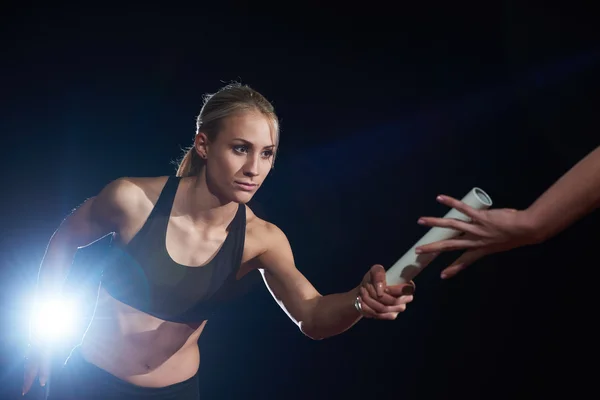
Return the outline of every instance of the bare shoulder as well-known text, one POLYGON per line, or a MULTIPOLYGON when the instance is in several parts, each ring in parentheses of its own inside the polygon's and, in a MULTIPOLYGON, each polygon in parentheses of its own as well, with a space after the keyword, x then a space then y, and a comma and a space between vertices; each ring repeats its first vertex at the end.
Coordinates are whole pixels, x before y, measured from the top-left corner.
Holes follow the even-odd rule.
POLYGON ((105 194, 107 198, 117 203, 125 205, 131 203, 136 203, 140 201, 149 200, 158 197, 166 181, 167 177, 122 177, 112 181, 103 188, 101 194, 105 194))
POLYGON ((282 229, 275 224, 260 218, 250 211, 247 214, 246 244, 245 253, 248 269, 257 269, 267 273, 278 273, 293 274, 296 270, 293 252, 289 241, 282 229))
POLYGON ((152 209, 158 198, 166 181, 167 177, 122 177, 114 180, 107 184, 93 200, 92 209, 93 214, 97 217, 112 220, 118 225, 124 221, 146 214, 152 209))
POLYGON ((284 232, 278 226, 255 215, 250 208, 247 206, 246 240, 256 249, 258 254, 261 254, 273 248, 288 248, 289 244, 288 239, 284 232))
POLYGON ((156 178, 118 178, 105 185, 99 193, 85 201, 63 220, 59 228, 53 236, 53 240, 61 240, 75 245, 79 248, 86 246, 110 233, 132 232, 140 225, 150 212, 155 202, 159 195, 166 178, 160 177, 156 178))

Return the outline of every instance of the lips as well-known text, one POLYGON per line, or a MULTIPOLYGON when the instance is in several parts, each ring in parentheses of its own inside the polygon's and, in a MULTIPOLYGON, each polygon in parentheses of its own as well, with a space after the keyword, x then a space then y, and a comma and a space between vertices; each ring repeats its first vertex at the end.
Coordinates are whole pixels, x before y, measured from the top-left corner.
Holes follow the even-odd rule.
POLYGON ((255 183, 243 182, 239 181, 235 181, 236 184, 247 190, 252 190, 257 186, 255 183))

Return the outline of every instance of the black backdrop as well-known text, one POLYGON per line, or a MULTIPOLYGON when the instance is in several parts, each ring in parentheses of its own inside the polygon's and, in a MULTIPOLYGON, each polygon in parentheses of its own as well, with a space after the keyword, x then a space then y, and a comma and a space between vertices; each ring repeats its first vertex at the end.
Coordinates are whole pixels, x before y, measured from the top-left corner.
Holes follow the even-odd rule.
MULTIPOLYGON (((352 288, 373 263, 391 264, 425 232, 415 222, 420 215, 441 215, 447 211, 434 201, 438 192, 460 197, 475 185, 486 189, 498 207, 526 207, 567 169, 598 144, 598 39, 593 11, 576 2, 560 5, 508 1, 491 4, 431 2, 420 5, 346 5, 291 4, 280 10, 238 2, 216 9, 199 3, 187 8, 146 6, 117 8, 23 3, 4 5, 0 80, 3 139, 0 254, 2 314, 1 355, 2 398, 19 398, 27 300, 48 238, 67 212, 117 177, 173 174, 172 162, 191 141, 202 95, 234 79, 252 85, 273 101, 282 121, 281 149, 274 172, 251 204, 258 214, 281 226, 292 242, 298 266, 323 294, 352 288)), ((389 397, 409 399, 507 398, 522 394, 530 398, 583 391, 590 387, 587 363, 591 362, 596 314, 592 273, 596 266, 599 217, 595 213, 545 244, 489 257, 451 281, 439 280, 440 269, 458 255, 443 255, 417 278, 415 301, 395 322, 363 321, 343 335, 316 343, 304 337, 278 308, 262 285, 209 324, 202 338, 202 398, 338 398, 389 397)), ((107 242, 102 241, 78 254, 69 283, 92 293, 97 285, 98 260, 107 242)))

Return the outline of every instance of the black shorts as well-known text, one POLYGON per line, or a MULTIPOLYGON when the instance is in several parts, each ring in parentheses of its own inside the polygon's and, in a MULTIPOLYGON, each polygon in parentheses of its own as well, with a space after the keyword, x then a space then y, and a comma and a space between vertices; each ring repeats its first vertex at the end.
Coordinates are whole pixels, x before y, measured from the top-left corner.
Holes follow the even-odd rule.
POLYGON ((125 400, 140 400, 144 399, 157 400, 199 400, 199 388, 198 375, 179 383, 159 388, 142 387, 129 383, 86 361, 80 353, 78 346, 73 351, 68 359, 61 369, 53 373, 50 383, 48 400, 125 400))

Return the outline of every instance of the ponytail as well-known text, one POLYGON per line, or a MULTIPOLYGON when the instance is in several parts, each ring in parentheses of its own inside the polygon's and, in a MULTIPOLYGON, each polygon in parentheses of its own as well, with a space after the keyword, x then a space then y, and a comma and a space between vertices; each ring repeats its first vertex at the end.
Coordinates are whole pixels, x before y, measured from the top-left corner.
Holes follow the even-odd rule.
POLYGON ((176 173, 176 177, 186 177, 198 175, 204 164, 202 158, 200 158, 195 150, 194 146, 193 146, 185 150, 185 154, 179 163, 176 173))

